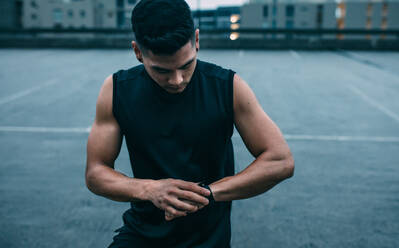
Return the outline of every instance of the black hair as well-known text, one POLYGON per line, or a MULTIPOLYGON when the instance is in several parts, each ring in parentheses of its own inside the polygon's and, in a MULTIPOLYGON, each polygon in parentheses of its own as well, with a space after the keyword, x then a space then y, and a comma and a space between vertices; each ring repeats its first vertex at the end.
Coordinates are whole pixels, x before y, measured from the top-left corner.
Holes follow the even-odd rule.
POLYGON ((132 12, 131 21, 135 40, 138 44, 140 49, 143 50, 147 49, 156 54, 163 54, 172 55, 190 40, 194 43, 195 39, 195 33, 194 24, 190 8, 184 0, 141 0, 135 7, 132 12))

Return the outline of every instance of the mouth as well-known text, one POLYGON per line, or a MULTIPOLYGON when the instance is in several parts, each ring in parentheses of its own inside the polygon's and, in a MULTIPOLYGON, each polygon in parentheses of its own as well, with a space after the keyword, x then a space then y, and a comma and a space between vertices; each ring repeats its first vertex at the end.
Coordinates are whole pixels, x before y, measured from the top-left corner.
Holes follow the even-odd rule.
POLYGON ((171 91, 178 92, 184 90, 186 86, 185 85, 181 87, 166 87, 167 89, 171 91))

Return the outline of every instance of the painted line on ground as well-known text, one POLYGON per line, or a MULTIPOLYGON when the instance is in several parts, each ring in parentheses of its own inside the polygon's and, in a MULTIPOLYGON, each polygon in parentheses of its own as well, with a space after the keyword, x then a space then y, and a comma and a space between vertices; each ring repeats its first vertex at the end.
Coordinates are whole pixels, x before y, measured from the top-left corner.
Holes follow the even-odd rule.
POLYGON ((91 129, 91 127, 81 128, 82 127, 68 128, 48 127, 36 127, 6 126, 0 126, 0 132, 21 132, 42 133, 89 133, 91 129))
MULTIPOLYGON (((397 137, 393 136, 389 137, 383 136, 353 136, 331 135, 300 135, 284 134, 284 138, 287 140, 312 141, 336 141, 349 142, 354 141, 375 142, 390 142, 399 143, 399 136, 397 137)), ((240 137, 238 133, 234 133, 232 137, 236 138, 240 137)))
POLYGON ((365 101, 387 115, 388 116, 395 120, 395 121, 399 123, 399 116, 395 113, 379 103, 368 96, 366 94, 356 87, 352 85, 346 85, 351 91, 358 95, 365 101))
MULTIPOLYGON (((356 141, 379 142, 399 142, 399 137, 369 136, 350 136, 328 135, 297 135, 285 134, 284 137, 287 141, 288 140, 327 141, 356 141)), ((91 126, 85 128, 85 127, 60 128, 58 127, 38 127, 4 126, 0 126, 0 132, 18 132, 41 133, 90 133, 91 129, 91 126)), ((240 138, 240 135, 235 131, 232 138, 240 138)))
POLYGON ((58 83, 58 81, 54 79, 46 83, 35 87, 30 88, 25 90, 0 99, 0 106, 4 104, 8 103, 19 98, 26 96, 40 90, 41 89, 48 86, 58 83))

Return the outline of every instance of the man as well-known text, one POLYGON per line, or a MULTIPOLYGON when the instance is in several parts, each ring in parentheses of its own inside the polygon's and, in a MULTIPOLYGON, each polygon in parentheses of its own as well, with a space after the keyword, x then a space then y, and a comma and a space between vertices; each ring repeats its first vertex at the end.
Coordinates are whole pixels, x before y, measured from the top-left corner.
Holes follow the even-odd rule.
POLYGON ((184 0, 141 0, 132 11, 132 24, 135 38, 132 44, 136 57, 142 65, 119 71, 106 78, 98 97, 96 115, 87 144, 86 184, 92 192, 116 201, 131 202, 131 208, 123 214, 124 225, 119 229, 110 247, 230 247, 231 231, 230 222, 231 200, 250 198, 265 192, 283 180, 292 176, 294 171, 294 162, 289 149, 279 129, 262 109, 250 87, 235 72, 196 59, 199 48, 199 30, 195 30, 189 7, 184 0), (248 149, 256 159, 244 170, 234 176, 234 159, 231 139, 234 124, 248 149), (123 137, 125 137, 134 177, 130 178, 114 170, 114 162, 120 151, 123 137))

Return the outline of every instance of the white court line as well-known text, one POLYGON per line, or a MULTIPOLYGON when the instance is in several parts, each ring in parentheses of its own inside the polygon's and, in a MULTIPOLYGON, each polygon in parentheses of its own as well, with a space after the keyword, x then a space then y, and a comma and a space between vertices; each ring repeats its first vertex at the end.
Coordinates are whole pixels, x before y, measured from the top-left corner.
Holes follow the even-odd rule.
POLYGON ((0 126, 0 132, 23 132, 44 133, 89 133, 91 129, 91 127, 81 128, 78 127, 74 128, 67 128, 47 127, 26 127, 0 126))
MULTIPOLYGON (((395 137, 371 136, 350 136, 328 135, 298 135, 284 134, 284 138, 287 140, 293 140, 314 141, 355 141, 376 142, 395 142, 395 143, 399 142, 399 137, 395 137)), ((240 137, 238 133, 235 132, 233 135, 233 138, 237 138, 240 137)))
POLYGON ((352 85, 347 85, 347 86, 350 90, 358 95, 363 98, 366 102, 375 107, 390 117, 395 120, 399 123, 399 116, 392 111, 388 109, 384 106, 372 99, 364 93, 357 88, 352 85))
POLYGON ((293 50, 290 50, 290 53, 292 56, 293 57, 297 60, 301 60, 299 59, 301 58, 299 54, 293 50))
POLYGON ((0 105, 2 105, 4 104, 12 101, 30 94, 43 88, 57 83, 57 80, 50 80, 50 81, 44 84, 34 87, 25 90, 11 95, 4 98, 0 99, 0 105))
MULTIPOLYGON (((319 135, 297 135, 285 134, 284 137, 287 140, 296 140, 319 141, 356 141, 379 142, 399 142, 399 137, 393 137, 371 136, 353 136, 319 135)), ((85 128, 83 127, 68 128, 46 127, 22 127, 4 126, 0 126, 0 132, 19 132, 42 133, 90 133, 91 129, 91 126, 85 128)), ((239 133, 235 132, 234 131, 233 138, 238 138, 240 137, 239 133)))
POLYGON ((399 137, 389 137, 369 136, 334 136, 320 135, 316 136, 312 135, 284 135, 284 137, 288 140, 309 140, 330 141, 357 141, 378 142, 399 142, 399 137))

